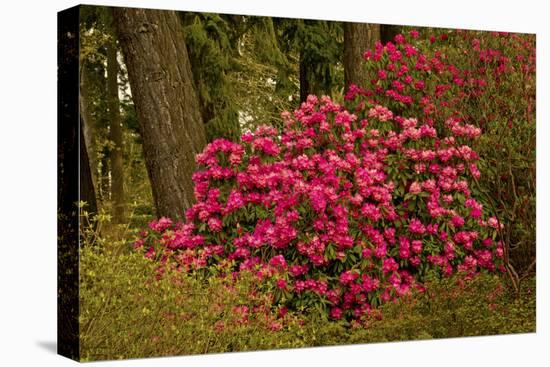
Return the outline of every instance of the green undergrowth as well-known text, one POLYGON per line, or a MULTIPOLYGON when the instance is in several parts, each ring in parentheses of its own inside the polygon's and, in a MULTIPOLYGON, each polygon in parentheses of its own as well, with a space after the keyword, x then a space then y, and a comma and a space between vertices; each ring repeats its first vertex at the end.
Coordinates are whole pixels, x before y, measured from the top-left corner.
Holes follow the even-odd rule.
POLYGON ((267 297, 249 292, 254 287, 254 280, 245 278, 235 285, 229 278, 213 277, 206 278, 175 272, 159 277, 154 276, 156 269, 152 262, 131 251, 112 251, 99 246, 90 246, 81 252, 81 356, 84 361, 271 349, 351 344, 531 332, 535 332, 535 279, 531 278, 524 281, 520 298, 514 296, 503 277, 494 275, 481 275, 470 281, 447 279, 429 285, 427 292, 384 305, 361 324, 331 321, 316 312, 288 313, 281 322, 277 317, 278 311, 267 297), (244 317, 241 311, 246 308, 257 310, 244 317))

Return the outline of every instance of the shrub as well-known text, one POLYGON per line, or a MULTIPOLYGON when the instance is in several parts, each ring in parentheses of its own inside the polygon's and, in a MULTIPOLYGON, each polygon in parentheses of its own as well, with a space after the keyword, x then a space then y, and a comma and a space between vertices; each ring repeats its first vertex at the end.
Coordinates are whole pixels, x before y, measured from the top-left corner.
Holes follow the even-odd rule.
MULTIPOLYGON (((82 360, 135 358, 168 355, 195 354, 253 349, 263 344, 267 331, 282 329, 283 325, 294 322, 294 318, 289 315, 282 319, 271 305, 271 300, 264 294, 254 292, 254 279, 243 274, 237 284, 230 277, 203 277, 198 274, 175 272, 156 279, 150 275, 156 269, 154 264, 135 252, 119 254, 96 247, 86 247, 81 251, 80 323, 82 360)), ((277 347, 277 342, 273 337, 270 346, 277 347)), ((292 345, 287 339, 286 345, 292 345)))
POLYGON ((469 98, 462 101, 462 107, 468 119, 477 123, 483 130, 482 138, 477 142, 475 148, 482 157, 480 166, 484 179, 481 185, 487 201, 492 201, 492 206, 499 219, 507 224, 503 231, 503 240, 510 248, 510 259, 519 271, 525 271, 535 260, 536 158, 536 52, 534 35, 490 32, 479 33, 469 32, 456 32, 450 35, 449 44, 441 45, 444 52, 450 53, 451 45, 471 50, 467 57, 450 54, 460 68, 472 71, 470 73, 487 82, 483 92, 478 98, 469 98))
POLYGON ((277 302, 296 310, 313 308, 330 313, 333 319, 360 317, 373 307, 422 287, 422 281, 461 271, 472 275, 483 269, 493 271, 502 266, 503 247, 495 241, 497 228, 501 226, 495 218, 483 219, 482 206, 471 194, 468 180, 479 175, 475 162, 479 156, 465 143, 481 134, 479 129, 451 117, 437 129, 428 124, 419 125, 416 119, 394 115, 388 108, 362 101, 364 115, 352 114, 326 97, 320 100, 312 95, 293 115, 284 112, 285 129, 280 137, 274 128, 262 127, 255 132, 243 135, 241 144, 221 139, 210 144, 196 157, 200 168, 194 175, 196 204, 186 212, 186 223, 174 223, 168 218, 153 221, 135 245, 144 249, 147 257, 184 271, 207 270, 210 265, 218 264, 236 271, 253 271, 277 302))
POLYGON ((439 131, 442 122, 450 118, 471 124, 482 130, 483 134, 471 147, 481 156, 478 167, 484 178, 472 188, 476 193, 479 201, 487 206, 506 226, 502 231, 500 239, 511 249, 513 261, 519 269, 525 270, 535 258, 535 161, 536 51, 534 35, 502 32, 487 32, 438 30, 423 39, 416 30, 412 30, 408 35, 396 35, 394 42, 383 45, 378 43, 374 50, 365 51, 366 66, 373 76, 371 84, 361 87, 353 86, 346 96, 349 111, 364 110, 364 99, 383 105, 398 113, 416 117, 422 123, 432 125, 439 131))
POLYGON ((465 283, 454 277, 431 283, 425 293, 415 293, 380 306, 380 312, 371 314, 366 320, 366 326, 355 321, 329 321, 326 316, 317 312, 305 313, 281 312, 277 309, 249 313, 244 317, 243 310, 262 305, 269 305, 269 301, 249 297, 256 283, 252 277, 242 274, 238 283, 222 277, 203 277, 196 273, 174 272, 158 279, 152 279, 150 275, 157 265, 137 253, 116 253, 96 247, 86 247, 81 252, 81 278, 80 303, 81 356, 84 361, 223 352, 332 345, 507 333, 530 332, 535 331, 535 301, 534 282, 530 280, 521 299, 517 301, 499 277, 480 275, 465 283))

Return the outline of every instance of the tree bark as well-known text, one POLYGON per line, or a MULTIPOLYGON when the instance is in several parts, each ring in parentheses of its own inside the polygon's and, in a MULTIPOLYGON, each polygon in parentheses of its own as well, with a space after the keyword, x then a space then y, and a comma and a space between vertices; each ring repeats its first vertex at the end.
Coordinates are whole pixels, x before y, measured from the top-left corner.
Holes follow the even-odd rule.
POLYGON ((80 96, 79 101, 80 105, 81 117, 83 120, 83 130, 84 140, 86 145, 93 186, 95 189, 97 182, 97 166, 94 142, 95 126, 95 122, 91 110, 92 108, 90 100, 89 86, 90 72, 84 60, 80 67, 80 96))
POLYGON ((196 92, 194 88, 190 64, 180 21, 175 12, 144 9, 122 8, 114 8, 113 13, 120 44, 125 58, 132 95, 138 117, 143 143, 144 155, 158 216, 168 216, 174 218, 181 218, 194 201, 192 175, 195 169, 195 155, 202 151, 206 143, 205 133, 196 92))
POLYGON ((110 139, 113 145, 110 150, 111 188, 111 199, 113 203, 113 218, 116 223, 120 223, 124 222, 124 202, 123 147, 123 141, 120 112, 120 103, 118 93, 118 67, 116 41, 112 38, 107 47, 107 95, 109 115, 109 123, 110 139))
POLYGON ((344 61, 343 59, 344 68, 345 90, 352 84, 362 87, 368 86, 370 82, 368 72, 364 65, 363 55, 366 50, 374 48, 376 42, 380 40, 380 26, 376 24, 357 23, 343 22, 344 38, 344 61))
POLYGON ((309 81, 309 74, 308 70, 310 67, 305 60, 304 56, 302 51, 300 52, 299 69, 300 93, 300 102, 305 102, 309 94, 316 94, 316 91, 312 90, 311 85, 309 81))
POLYGON ((322 81, 328 77, 322 73, 326 73, 329 65, 314 65, 310 62, 307 59, 303 52, 300 52, 299 67, 300 93, 300 101, 302 102, 306 101, 308 95, 315 95, 318 97, 325 95, 330 96, 331 93, 330 86, 322 81))
POLYGON ((83 128, 83 119, 81 114, 80 119, 80 157, 80 201, 86 202, 85 211, 92 215, 97 213, 97 204, 94 186, 93 184, 86 142, 84 138, 83 128))

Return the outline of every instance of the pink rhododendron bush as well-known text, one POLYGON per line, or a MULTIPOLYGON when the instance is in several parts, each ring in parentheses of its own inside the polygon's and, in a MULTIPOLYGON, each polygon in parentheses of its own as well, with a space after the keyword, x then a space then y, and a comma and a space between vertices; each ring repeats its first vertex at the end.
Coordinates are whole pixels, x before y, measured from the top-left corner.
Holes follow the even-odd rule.
POLYGON ((346 105, 349 111, 359 114, 365 110, 364 99, 385 106, 397 114, 416 117, 420 124, 427 124, 436 128, 439 133, 449 118, 470 124, 482 130, 482 136, 469 144, 481 157, 477 165, 483 177, 472 186, 478 200, 507 226, 499 233, 505 244, 505 259, 517 291, 519 282, 516 271, 521 274, 535 265, 536 149, 536 51, 534 35, 503 32, 483 32, 459 30, 435 30, 432 35, 424 36, 413 30, 404 35, 397 35, 393 43, 379 44, 364 53, 365 67, 370 71, 371 81, 363 86, 352 86, 346 95, 346 105))
POLYGON ((444 121, 418 121, 415 116, 401 116, 361 95, 360 108, 350 111, 326 97, 319 99, 311 95, 294 114, 283 112, 284 128, 281 133, 270 127, 260 127, 253 133, 243 134, 241 143, 216 139, 196 158, 199 168, 194 176, 196 204, 185 213, 185 221, 176 223, 166 217, 152 223, 134 245, 164 266, 160 270, 198 271, 211 272, 220 267, 232 270, 236 279, 242 271, 251 272, 258 278, 258 289, 271 295, 274 301, 286 309, 318 309, 334 318, 359 318, 380 304, 423 288, 424 281, 461 272, 471 277, 481 271, 503 270, 503 246, 495 240, 500 223, 496 218, 486 216, 483 206, 472 195, 470 184, 473 177, 480 177, 475 163, 479 157, 468 144, 482 133, 480 129, 451 116, 444 121))

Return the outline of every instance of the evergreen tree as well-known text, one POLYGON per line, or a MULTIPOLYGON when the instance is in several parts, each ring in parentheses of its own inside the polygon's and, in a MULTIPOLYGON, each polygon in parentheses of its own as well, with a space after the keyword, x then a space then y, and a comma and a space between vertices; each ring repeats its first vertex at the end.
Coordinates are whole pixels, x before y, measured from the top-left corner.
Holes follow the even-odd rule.
POLYGON ((237 45, 231 39, 231 29, 226 17, 217 14, 188 12, 180 14, 183 21, 183 32, 185 36, 191 69, 199 100, 202 119, 205 124, 206 135, 208 141, 221 137, 229 139, 238 139, 240 135, 240 130, 238 110, 235 100, 235 89, 229 74, 236 68, 232 60, 237 45))
POLYGON ((342 69, 341 65, 342 43, 343 34, 341 24, 337 22, 314 20, 292 19, 278 19, 277 23, 281 30, 281 37, 285 52, 298 54, 300 89, 300 100, 304 101, 309 94, 320 95, 332 95, 333 88, 342 84, 342 69))

